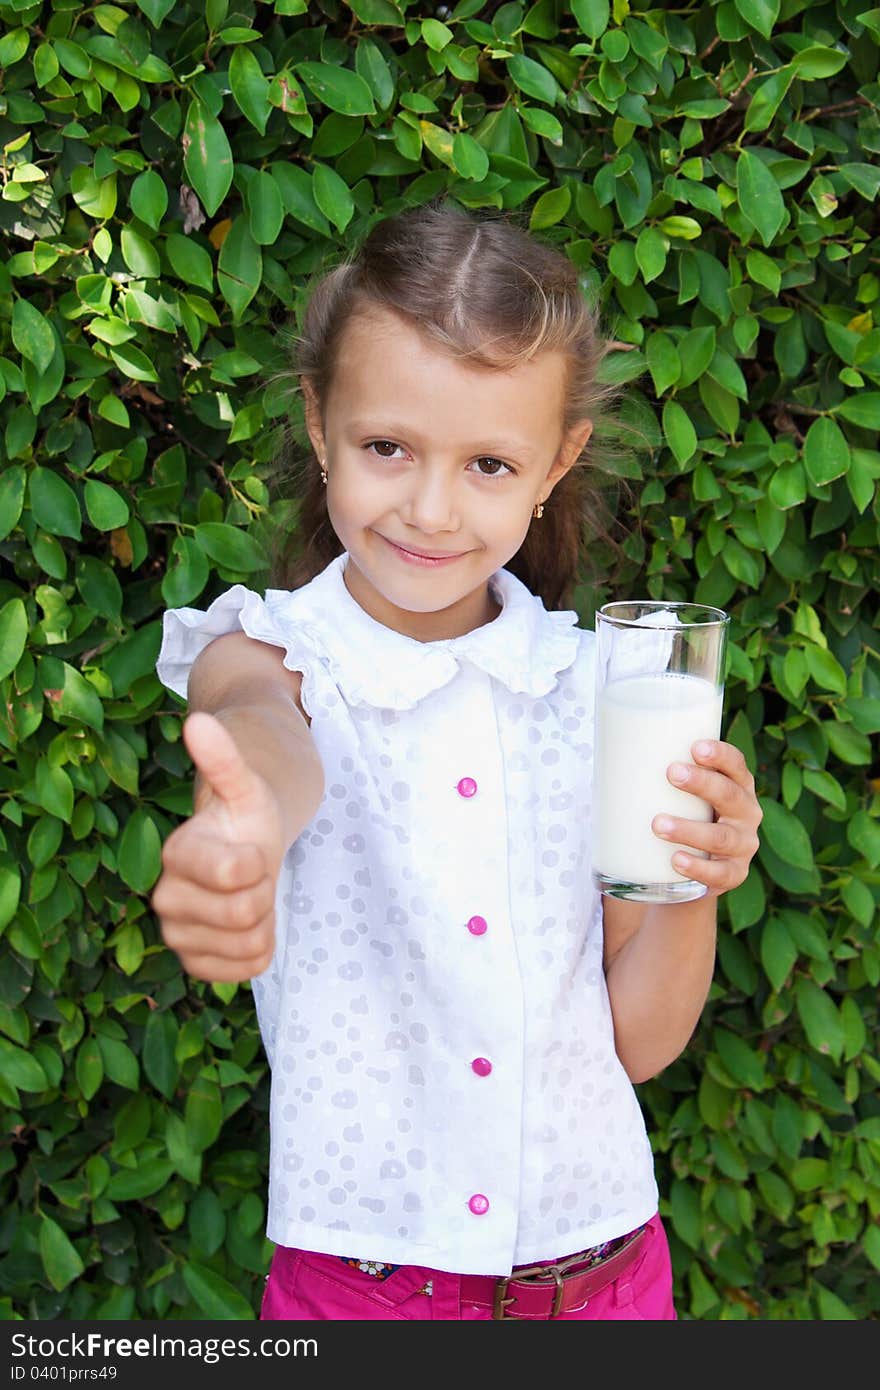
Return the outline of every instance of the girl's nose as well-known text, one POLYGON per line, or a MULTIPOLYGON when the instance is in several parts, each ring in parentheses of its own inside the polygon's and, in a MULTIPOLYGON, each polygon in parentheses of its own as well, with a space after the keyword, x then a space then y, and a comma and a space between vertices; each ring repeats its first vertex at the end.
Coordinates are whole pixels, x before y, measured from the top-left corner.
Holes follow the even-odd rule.
POLYGON ((437 471, 432 474, 424 473, 416 480, 406 506, 402 511, 403 518, 415 529, 426 535, 442 531, 451 531, 457 529, 459 523, 455 485, 451 479, 437 471))

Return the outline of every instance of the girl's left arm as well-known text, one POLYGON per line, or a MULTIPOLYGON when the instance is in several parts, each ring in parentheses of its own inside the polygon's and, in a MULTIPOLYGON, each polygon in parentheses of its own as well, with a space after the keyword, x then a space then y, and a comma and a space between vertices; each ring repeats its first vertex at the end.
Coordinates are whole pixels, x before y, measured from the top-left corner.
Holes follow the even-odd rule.
POLYGON ((755 794, 755 783, 740 751, 731 744, 719 741, 694 744, 694 764, 673 764, 667 772, 671 783, 711 803, 716 819, 710 823, 657 815, 651 825, 660 838, 710 852, 710 860, 677 852, 672 859, 677 870, 707 885, 709 894, 694 901, 671 905, 645 905, 603 896, 604 966, 614 1026, 616 1051, 632 1082, 639 1083, 657 1074, 683 1051, 695 1028, 708 995, 714 969, 717 897, 742 883, 758 846, 757 830, 763 816, 755 794))

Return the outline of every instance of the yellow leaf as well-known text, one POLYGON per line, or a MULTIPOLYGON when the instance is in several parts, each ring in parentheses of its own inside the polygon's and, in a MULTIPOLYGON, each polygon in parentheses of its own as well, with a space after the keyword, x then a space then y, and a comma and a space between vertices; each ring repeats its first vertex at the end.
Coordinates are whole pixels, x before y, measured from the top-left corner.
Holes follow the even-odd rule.
POLYGON ((219 250, 222 246, 232 225, 231 219, 227 218, 215 224, 211 229, 208 234, 209 239, 215 248, 219 250))

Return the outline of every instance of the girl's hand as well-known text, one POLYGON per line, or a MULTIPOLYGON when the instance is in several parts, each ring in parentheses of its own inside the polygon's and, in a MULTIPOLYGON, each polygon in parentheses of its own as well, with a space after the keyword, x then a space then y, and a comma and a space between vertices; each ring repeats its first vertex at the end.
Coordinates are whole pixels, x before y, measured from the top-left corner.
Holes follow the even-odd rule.
POLYGON ((163 872, 149 901, 160 919, 163 941, 176 952, 188 973, 200 979, 218 982, 242 982, 266 970, 274 953, 276 884, 285 849, 278 805, 266 781, 245 763, 230 732, 219 719, 203 710, 187 716, 183 726, 184 741, 200 775, 195 794, 193 815, 168 836, 162 848, 163 872))
POLYGON ((670 764, 667 775, 672 784, 709 802, 715 811, 715 823, 700 822, 663 815, 654 817, 652 828, 660 838, 706 851, 710 854, 709 860, 677 851, 672 857, 672 863, 679 872, 708 886, 710 897, 715 897, 740 885, 746 879, 750 862, 759 847, 757 832, 763 814, 755 794, 755 783, 742 754, 734 745, 720 741, 701 741, 692 746, 695 764, 670 764))

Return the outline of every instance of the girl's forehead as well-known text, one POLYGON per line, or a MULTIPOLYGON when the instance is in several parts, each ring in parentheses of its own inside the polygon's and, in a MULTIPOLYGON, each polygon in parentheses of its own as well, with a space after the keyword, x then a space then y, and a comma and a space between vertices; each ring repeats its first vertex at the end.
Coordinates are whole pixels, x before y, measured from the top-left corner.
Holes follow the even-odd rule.
POLYGON ((546 350, 514 366, 489 367, 457 359, 404 319, 375 309, 352 316, 341 338, 331 394, 336 395, 335 406, 348 416, 360 416, 375 409, 402 403, 422 407, 460 408, 465 393, 469 410, 489 409, 528 423, 536 410, 555 419, 563 407, 567 360, 561 352, 546 350))

